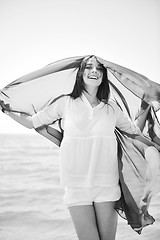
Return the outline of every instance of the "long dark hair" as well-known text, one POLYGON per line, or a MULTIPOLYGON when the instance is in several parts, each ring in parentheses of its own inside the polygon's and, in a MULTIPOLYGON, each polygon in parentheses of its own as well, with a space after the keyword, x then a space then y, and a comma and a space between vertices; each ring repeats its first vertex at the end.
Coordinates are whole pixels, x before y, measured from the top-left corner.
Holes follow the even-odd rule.
MULTIPOLYGON (((73 90, 70 95, 71 97, 71 98, 75 99, 81 96, 84 91, 87 92, 83 78, 83 74, 88 60, 93 57, 97 58, 93 55, 84 58, 81 63, 78 69, 76 77, 76 81, 73 90)), ((103 74, 102 81, 102 82, 98 88, 97 95, 97 97, 98 99, 106 104, 108 103, 108 101, 110 94, 110 90, 108 78, 107 69, 101 63, 97 61, 100 65, 102 69, 103 74)))

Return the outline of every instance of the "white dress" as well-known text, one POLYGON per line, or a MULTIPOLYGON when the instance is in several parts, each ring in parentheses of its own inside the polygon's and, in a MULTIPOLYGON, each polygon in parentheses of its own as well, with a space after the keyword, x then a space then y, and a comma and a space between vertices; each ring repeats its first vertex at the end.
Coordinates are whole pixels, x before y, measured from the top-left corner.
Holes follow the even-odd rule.
POLYGON ((77 186, 82 187, 95 187, 93 186, 115 187, 118 185, 119 179, 117 155, 117 140, 114 131, 116 127, 131 134, 136 133, 140 134, 140 131, 122 112, 115 102, 109 101, 107 105, 102 102, 94 108, 91 105, 83 93, 82 97, 74 100, 68 96, 62 97, 49 106, 32 116, 33 124, 35 128, 45 125, 50 124, 57 119, 62 118, 63 122, 64 136, 60 149, 60 174, 61 184, 66 187, 73 187, 77 186))

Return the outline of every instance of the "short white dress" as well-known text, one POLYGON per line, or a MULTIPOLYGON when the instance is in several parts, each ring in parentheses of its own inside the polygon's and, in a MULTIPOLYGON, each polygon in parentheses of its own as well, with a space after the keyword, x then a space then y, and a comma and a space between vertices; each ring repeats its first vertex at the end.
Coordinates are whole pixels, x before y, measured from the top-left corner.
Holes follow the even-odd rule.
POLYGON ((74 100, 69 96, 65 96, 60 98, 52 104, 32 116, 33 124, 36 129, 41 126, 50 124, 57 119, 62 118, 63 122, 64 135, 60 149, 60 178, 61 184, 65 187, 94 187, 98 186, 105 187, 110 187, 114 188, 118 186, 119 182, 119 178, 117 154, 117 142, 114 130, 117 127, 126 132, 133 134, 140 133, 140 131, 137 126, 126 117, 116 103, 110 100, 107 105, 102 102, 95 107, 92 107, 83 93, 82 96, 74 100))

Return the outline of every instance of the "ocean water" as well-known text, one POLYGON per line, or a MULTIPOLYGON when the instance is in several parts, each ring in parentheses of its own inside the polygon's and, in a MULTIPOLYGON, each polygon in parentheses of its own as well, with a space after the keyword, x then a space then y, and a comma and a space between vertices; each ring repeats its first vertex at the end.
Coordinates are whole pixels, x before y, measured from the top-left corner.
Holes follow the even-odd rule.
MULTIPOLYGON (((0 135, 0 240, 78 240, 68 211, 64 205, 63 200, 64 189, 59 186, 59 163, 58 159, 59 151, 58 147, 54 146, 51 142, 38 135, 4 135, 0 135)), ((160 239, 160 195, 158 194, 152 200, 150 208, 150 212, 155 217, 156 221, 153 225, 145 228, 140 236, 131 229, 123 219, 119 218, 116 240, 156 240, 160 239)))

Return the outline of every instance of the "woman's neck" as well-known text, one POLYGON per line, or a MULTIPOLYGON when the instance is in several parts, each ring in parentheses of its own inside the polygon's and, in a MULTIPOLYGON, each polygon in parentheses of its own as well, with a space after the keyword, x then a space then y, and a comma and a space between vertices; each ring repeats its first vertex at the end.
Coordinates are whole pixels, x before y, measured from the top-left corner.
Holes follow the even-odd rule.
POLYGON ((88 92, 84 91, 83 93, 88 100, 91 104, 96 104, 97 103, 98 105, 99 102, 97 96, 97 88, 88 88, 86 89, 87 91, 88 92))

